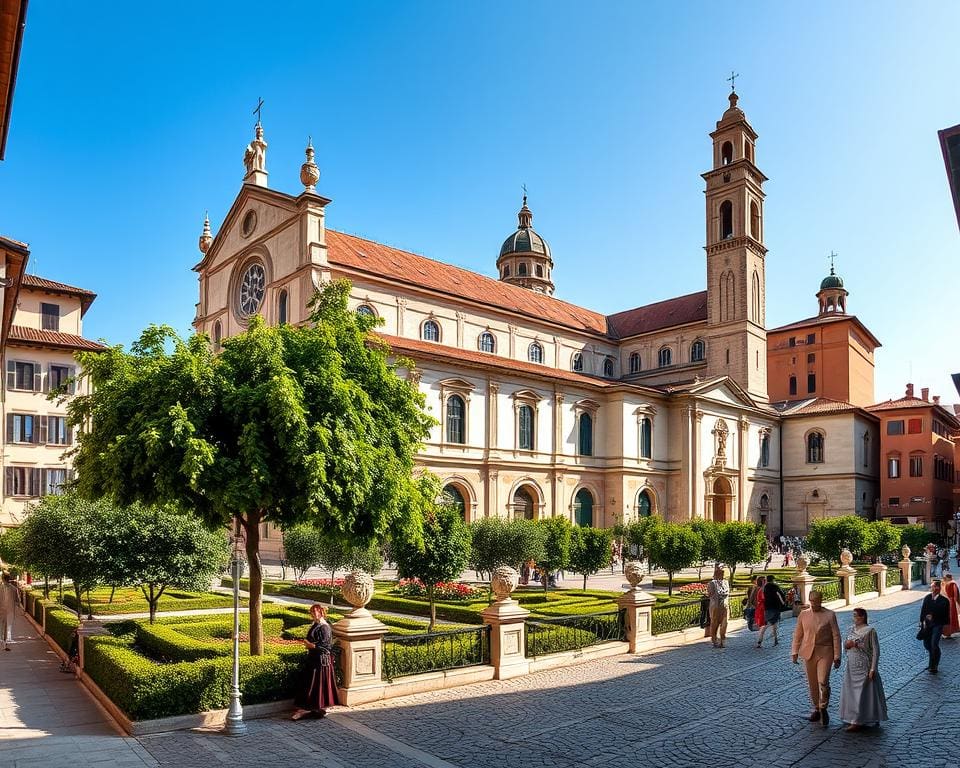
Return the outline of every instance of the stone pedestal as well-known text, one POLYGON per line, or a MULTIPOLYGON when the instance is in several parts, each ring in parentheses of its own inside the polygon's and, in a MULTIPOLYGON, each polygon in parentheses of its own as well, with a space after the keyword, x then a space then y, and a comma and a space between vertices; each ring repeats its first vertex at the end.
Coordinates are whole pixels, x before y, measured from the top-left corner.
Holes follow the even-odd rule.
POLYGON ((901 574, 901 579, 902 589, 907 590, 911 589, 912 583, 912 563, 907 557, 898 563, 901 574))
POLYGON ((530 613, 510 597, 499 599, 482 611, 483 622, 490 626, 490 663, 495 668, 494 679, 506 679, 525 674, 529 671, 529 664, 525 655, 525 621, 530 613))
POLYGON ((836 574, 842 581, 843 597, 847 605, 852 605, 855 595, 855 579, 857 570, 847 565, 844 565, 837 569, 836 574))
POLYGON ((922 584, 927 585, 931 584, 931 559, 928 557, 923 557, 923 563, 924 567, 923 569, 922 584))
POLYGON ((388 627, 374 617, 364 607, 355 610, 332 625, 332 633, 341 648, 340 663, 342 678, 340 685, 342 703, 349 705, 372 700, 380 697, 379 692, 369 690, 382 688, 383 645, 382 638, 388 631, 388 627))
POLYGON ((794 587, 795 595, 795 601, 794 614, 797 614, 796 606, 798 603, 801 609, 809 605, 809 595, 812 586, 816 579, 805 570, 803 570, 791 578, 794 587))
POLYGON ((79 628, 78 650, 79 660, 76 671, 78 675, 84 669, 85 659, 85 644, 86 638, 91 636, 109 634, 109 632, 105 629, 101 620, 91 620, 87 619, 81 621, 79 628))
POLYGON ((639 644, 652 636, 652 608, 656 601, 656 597, 636 588, 623 594, 617 601, 619 607, 625 611, 625 627, 627 640, 629 644, 629 653, 637 653, 639 644))
POLYGON ((875 563, 870 566, 870 572, 873 576, 876 589, 879 595, 882 596, 887 593, 886 578, 888 567, 882 563, 875 563))

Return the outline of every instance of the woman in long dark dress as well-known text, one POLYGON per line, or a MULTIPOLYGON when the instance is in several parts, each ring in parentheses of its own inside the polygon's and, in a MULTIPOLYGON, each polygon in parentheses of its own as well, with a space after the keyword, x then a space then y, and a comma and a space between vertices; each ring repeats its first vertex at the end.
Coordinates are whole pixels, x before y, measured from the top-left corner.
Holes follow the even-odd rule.
POLYGON ((332 627, 326 619, 326 607, 315 603, 310 609, 310 615, 314 620, 303 643, 308 650, 308 654, 295 700, 298 709, 293 713, 292 720, 298 720, 310 714, 322 717, 326 714, 327 707, 339 704, 334 672, 334 663, 332 651, 332 627))

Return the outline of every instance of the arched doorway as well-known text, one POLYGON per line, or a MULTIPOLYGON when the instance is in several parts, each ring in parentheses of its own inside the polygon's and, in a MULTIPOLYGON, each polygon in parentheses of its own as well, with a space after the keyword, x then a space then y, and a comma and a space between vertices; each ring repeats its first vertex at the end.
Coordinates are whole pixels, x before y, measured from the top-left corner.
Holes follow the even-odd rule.
POLYGON ((731 520, 733 495, 730 481, 724 477, 717 477, 714 481, 713 485, 711 502, 712 510, 711 519, 717 522, 727 522, 731 520))
POLYGON ((457 486, 452 484, 447 484, 443 489, 442 494, 445 501, 458 509, 462 518, 466 521, 466 512, 467 506, 465 496, 457 486))
POLYGON ((534 498, 529 489, 524 486, 520 486, 514 493, 512 502, 514 519, 524 519, 531 520, 535 519, 535 509, 536 503, 534 498))
POLYGON ((576 494, 574 502, 574 523, 579 526, 586 527, 593 527, 593 508, 594 502, 592 494, 585 488, 581 488, 576 494))
POLYGON ((649 492, 646 490, 641 490, 637 498, 636 510, 638 518, 649 517, 652 513, 652 501, 649 492))

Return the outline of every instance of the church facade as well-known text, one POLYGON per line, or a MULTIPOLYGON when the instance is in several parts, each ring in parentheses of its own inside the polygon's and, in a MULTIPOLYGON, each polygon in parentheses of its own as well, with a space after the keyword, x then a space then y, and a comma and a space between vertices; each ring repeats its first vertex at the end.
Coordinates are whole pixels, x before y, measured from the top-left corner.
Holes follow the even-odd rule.
MULTIPOLYGON (((403 373, 419 388, 437 422, 417 459, 419 465, 443 478, 446 492, 471 520, 486 516, 539 518, 560 515, 582 525, 607 526, 653 513, 669 519, 749 520, 766 524, 771 534, 804 532, 800 517, 784 528, 781 481, 789 469, 781 465, 785 409, 768 398, 763 175, 756 163, 756 136, 734 94, 712 134, 712 161, 706 174, 706 290, 604 316, 554 297, 554 259, 547 241, 533 228, 533 214, 524 196, 516 227, 496 253, 497 279, 327 228, 328 199, 315 191, 320 175, 310 146, 300 173, 304 191, 292 196, 267 185, 266 144, 261 124, 244 156, 245 182, 215 237, 207 221, 200 239, 199 295, 194 326, 216 345, 245 328, 250 317, 260 313, 268 323, 300 323, 308 318, 307 302, 320 285, 332 279, 349 278, 353 309, 380 318, 379 332, 396 356, 414 360, 415 366, 403 373)), ((823 514, 842 514, 852 505, 845 502, 823 514)))

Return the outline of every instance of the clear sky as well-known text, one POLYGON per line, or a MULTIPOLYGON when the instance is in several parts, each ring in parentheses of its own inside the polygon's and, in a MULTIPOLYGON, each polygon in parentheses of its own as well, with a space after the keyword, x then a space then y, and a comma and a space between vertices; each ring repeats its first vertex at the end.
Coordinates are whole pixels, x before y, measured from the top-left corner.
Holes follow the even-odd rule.
POLYGON ((501 242, 515 227, 522 183, 529 189, 535 227, 553 247, 557 296, 606 314, 705 288, 703 180, 712 158, 709 134, 727 105, 728 73, 736 69, 740 104, 758 134, 757 163, 766 175, 767 317, 770 328, 811 316, 832 249, 850 294, 849 306, 884 344, 877 354, 876 399, 900 396, 907 379, 956 401, 948 373, 960 370, 956 326, 956 267, 960 241, 935 131, 959 122, 960 3, 821 2, 790 3, 374 2, 81 3, 35 0, 29 8, 6 161, 0 164, 0 233, 31 244, 31 272, 94 290, 100 295, 85 319, 85 335, 128 344, 147 324, 165 322, 187 332, 197 298, 197 240, 206 208, 216 231, 241 185, 243 150, 252 137, 253 108, 262 96, 270 186, 296 194, 306 136, 312 134, 322 175, 318 191, 330 198, 327 225, 492 275, 501 242))

